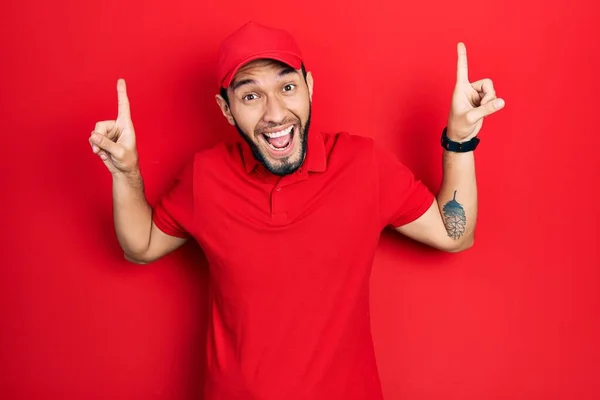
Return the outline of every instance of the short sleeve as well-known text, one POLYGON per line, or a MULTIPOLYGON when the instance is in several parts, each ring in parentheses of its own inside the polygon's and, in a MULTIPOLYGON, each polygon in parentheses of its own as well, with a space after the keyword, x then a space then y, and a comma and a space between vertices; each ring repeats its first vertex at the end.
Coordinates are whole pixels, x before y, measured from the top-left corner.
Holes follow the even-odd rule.
POLYGON ((414 175, 395 155, 379 146, 375 145, 374 157, 379 189, 379 204, 380 216, 383 226, 399 227, 415 220, 425 213, 434 201, 435 196, 420 180, 416 179, 414 175))
POLYGON ((194 160, 193 158, 182 167, 171 186, 159 199, 153 209, 153 221, 158 228, 166 234, 177 237, 184 238, 189 237, 189 230, 193 223, 194 209, 194 160))

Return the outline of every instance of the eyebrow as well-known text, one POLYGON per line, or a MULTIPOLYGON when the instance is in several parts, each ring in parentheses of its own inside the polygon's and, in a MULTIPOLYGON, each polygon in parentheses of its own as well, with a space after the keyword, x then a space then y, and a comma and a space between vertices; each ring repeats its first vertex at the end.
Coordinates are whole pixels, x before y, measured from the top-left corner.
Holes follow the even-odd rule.
POLYGON ((287 67, 280 71, 279 76, 280 77, 291 74, 298 74, 298 71, 291 67, 287 67))
MULTIPOLYGON (((243 86, 253 84, 257 84, 256 80, 250 79, 244 79, 234 83, 232 86, 233 91, 235 91, 239 88, 243 86)), ((281 77, 292 74, 298 74, 298 71, 291 67, 286 67, 279 72, 278 76, 281 77)))
POLYGON ((235 91, 240 87, 246 85, 252 84, 256 84, 257 83, 255 80, 249 79, 245 79, 234 83, 234 84, 232 87, 233 91, 235 91))

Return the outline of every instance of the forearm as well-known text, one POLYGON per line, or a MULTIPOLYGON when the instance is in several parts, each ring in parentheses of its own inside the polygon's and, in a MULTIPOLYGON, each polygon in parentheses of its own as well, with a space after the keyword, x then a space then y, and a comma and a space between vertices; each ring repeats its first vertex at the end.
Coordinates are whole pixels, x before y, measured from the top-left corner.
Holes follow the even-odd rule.
POLYGON ((143 180, 138 169, 136 172, 127 174, 113 174, 113 210, 116 233, 119 242, 126 255, 134 259, 142 256, 149 249, 152 225, 152 210, 145 197, 143 180))
POLYGON ((468 247, 472 244, 477 216, 477 191, 474 156, 474 152, 457 153, 444 150, 443 155, 443 178, 441 187, 437 196, 437 200, 447 233, 459 249, 468 247))

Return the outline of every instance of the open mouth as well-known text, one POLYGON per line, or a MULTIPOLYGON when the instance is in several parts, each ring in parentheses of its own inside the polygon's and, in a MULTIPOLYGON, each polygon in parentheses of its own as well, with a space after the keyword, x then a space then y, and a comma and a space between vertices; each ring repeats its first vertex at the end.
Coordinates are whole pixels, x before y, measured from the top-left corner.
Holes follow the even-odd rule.
POLYGON ((286 128, 276 132, 262 133, 261 137, 262 136, 267 146, 272 152, 275 155, 282 155, 292 148, 295 131, 295 124, 286 128))

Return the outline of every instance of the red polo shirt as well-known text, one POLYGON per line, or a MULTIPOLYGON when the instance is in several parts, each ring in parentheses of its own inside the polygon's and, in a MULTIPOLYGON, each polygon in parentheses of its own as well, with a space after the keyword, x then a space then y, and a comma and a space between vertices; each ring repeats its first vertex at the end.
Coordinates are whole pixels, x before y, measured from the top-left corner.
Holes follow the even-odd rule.
POLYGON ((323 400, 377 400, 382 398, 370 328, 369 276, 380 233, 387 226, 399 226, 415 220, 431 206, 434 196, 403 164, 368 138, 343 133, 329 134, 310 131, 306 162, 296 173, 282 178, 272 175, 254 159, 247 143, 223 144, 197 153, 170 190, 154 208, 153 220, 161 230, 173 236, 195 238, 203 249, 210 265, 210 301, 205 400, 294 400, 298 399, 323 400))

